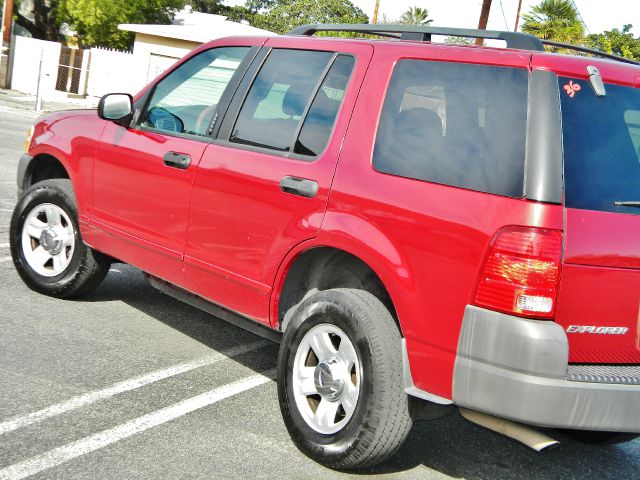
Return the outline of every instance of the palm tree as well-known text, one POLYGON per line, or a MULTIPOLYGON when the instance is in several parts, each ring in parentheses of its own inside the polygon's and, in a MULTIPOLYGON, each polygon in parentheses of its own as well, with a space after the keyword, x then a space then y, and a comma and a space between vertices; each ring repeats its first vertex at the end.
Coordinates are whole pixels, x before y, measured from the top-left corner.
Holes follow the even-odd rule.
POLYGON ((578 13, 571 0, 543 0, 540 4, 533 7, 529 13, 523 15, 524 21, 522 28, 524 32, 532 34, 543 39, 575 44, 580 44, 584 38, 584 26, 579 17, 578 13))
POLYGON ((430 19, 428 9, 415 6, 411 7, 403 13, 397 23, 404 24, 423 25, 427 25, 433 22, 433 19, 430 19))

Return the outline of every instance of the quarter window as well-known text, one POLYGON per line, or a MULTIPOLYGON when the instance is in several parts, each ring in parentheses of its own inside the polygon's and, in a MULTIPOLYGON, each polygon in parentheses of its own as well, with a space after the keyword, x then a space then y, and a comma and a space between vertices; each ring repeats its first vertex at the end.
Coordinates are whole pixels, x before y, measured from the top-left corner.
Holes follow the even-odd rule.
POLYGON ((183 133, 203 136, 207 134, 220 99, 235 72, 249 51, 249 47, 226 47, 208 50, 191 59, 173 71, 156 86, 141 123, 143 126, 174 133, 183 133))
POLYGON ((415 60, 402 60, 397 64, 388 88, 378 129, 372 163, 377 171, 405 177, 502 195, 519 197, 523 195, 527 103, 528 73, 526 69, 415 60))
POLYGON ((326 76, 310 107, 295 145, 294 153, 311 156, 316 156, 324 150, 327 144, 349 80, 355 61, 354 57, 343 55, 339 55, 326 76))

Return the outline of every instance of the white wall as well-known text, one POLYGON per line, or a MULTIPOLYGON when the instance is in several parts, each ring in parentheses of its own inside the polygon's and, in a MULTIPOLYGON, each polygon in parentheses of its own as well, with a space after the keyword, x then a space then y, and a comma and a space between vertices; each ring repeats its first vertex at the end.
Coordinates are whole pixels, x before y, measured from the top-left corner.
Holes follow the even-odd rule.
MULTIPOLYGON (((133 53, 99 48, 93 48, 86 52, 83 61, 83 72, 81 76, 80 95, 85 93, 90 97, 98 98, 108 93, 129 93, 133 95, 140 91, 144 86, 199 44, 195 42, 170 39, 149 35, 137 34, 133 53)), ((24 93, 36 95, 38 86, 38 73, 42 56, 42 70, 40 90, 43 100, 61 100, 67 97, 67 93, 55 91, 61 48, 61 44, 24 37, 15 37, 15 55, 13 64, 11 88, 24 93)))
POLYGON ((145 84, 150 82, 193 49, 201 44, 195 42, 173 39, 138 33, 137 32, 134 44, 134 54, 139 60, 141 67, 145 69, 145 84))
POLYGON ((40 89, 43 99, 48 100, 54 96, 60 58, 61 44, 18 36, 15 40, 15 49, 12 74, 11 88, 24 93, 36 95, 38 87, 38 77, 41 59, 42 63, 40 89))

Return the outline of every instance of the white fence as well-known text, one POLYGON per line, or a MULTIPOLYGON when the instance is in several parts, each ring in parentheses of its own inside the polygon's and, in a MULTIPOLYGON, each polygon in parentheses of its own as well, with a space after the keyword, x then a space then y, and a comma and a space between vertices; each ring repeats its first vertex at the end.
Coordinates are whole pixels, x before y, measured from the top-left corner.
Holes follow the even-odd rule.
POLYGON ((146 83, 149 58, 142 59, 132 53, 99 48, 93 48, 81 51, 71 49, 58 43, 39 40, 26 37, 14 37, 13 63, 11 81, 11 89, 33 95, 39 94, 43 100, 55 100, 70 94, 80 96, 99 97, 111 92, 136 94, 146 83))
POLYGON ((87 94, 94 97, 100 97, 105 94, 114 92, 135 94, 146 84, 145 72, 146 64, 131 53, 99 48, 91 48, 90 55, 87 94))
POLYGON ((11 88, 24 93, 35 95, 40 91, 42 98, 49 100, 53 98, 55 94, 61 48, 61 44, 19 36, 14 38, 15 44, 13 58, 13 65, 11 81, 11 88))

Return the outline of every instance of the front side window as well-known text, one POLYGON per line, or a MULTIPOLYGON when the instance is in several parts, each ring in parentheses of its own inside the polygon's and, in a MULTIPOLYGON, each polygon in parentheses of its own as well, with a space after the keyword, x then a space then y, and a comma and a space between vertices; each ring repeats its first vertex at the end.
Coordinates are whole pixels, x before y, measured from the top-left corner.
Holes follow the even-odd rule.
POLYGON ((640 89, 632 87, 606 84, 606 95, 600 98, 595 94, 588 81, 560 77, 563 132, 565 198, 566 206, 572 208, 633 214, 640 214, 640 209, 633 205, 640 204, 640 89))
POLYGON ((225 47, 205 51, 183 64, 158 83, 155 89, 140 123, 142 126, 173 133, 182 133, 203 136, 207 134, 219 101, 229 82, 251 47, 225 47))
POLYGON ((419 60, 400 60, 395 68, 387 92, 378 128, 373 158, 373 167, 378 171, 394 175, 507 196, 521 197, 523 193, 527 105, 528 73, 526 69, 419 60))
POLYGON ((353 57, 342 55, 337 56, 332 52, 277 49, 272 51, 257 75, 248 93, 231 133, 230 142, 284 152, 290 152, 311 157, 318 155, 326 146, 354 65, 353 57))

